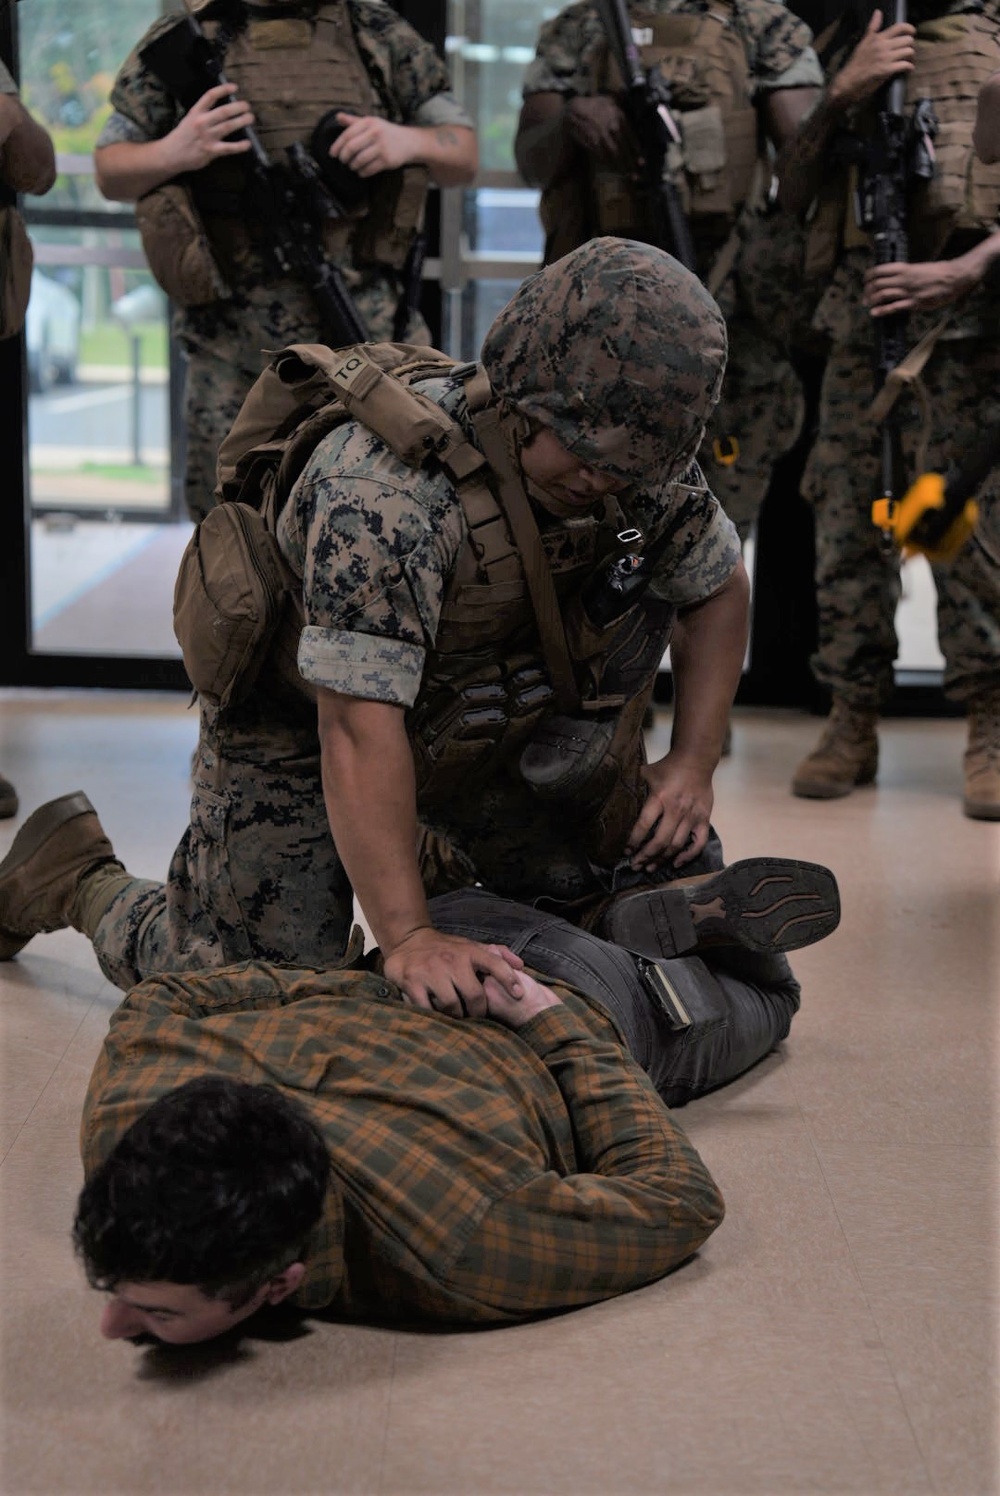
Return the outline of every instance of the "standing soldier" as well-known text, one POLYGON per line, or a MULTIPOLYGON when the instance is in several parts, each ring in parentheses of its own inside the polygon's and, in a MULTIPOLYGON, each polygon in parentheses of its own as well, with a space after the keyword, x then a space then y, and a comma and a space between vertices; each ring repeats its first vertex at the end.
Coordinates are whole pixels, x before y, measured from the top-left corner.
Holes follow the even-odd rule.
MULTIPOLYGON (((875 780, 878 760, 877 719, 880 705, 891 688, 897 644, 893 617, 900 594, 899 559, 883 545, 869 515, 879 479, 878 426, 872 414, 874 321, 887 316, 907 315, 906 347, 926 337, 927 366, 896 403, 910 475, 958 463, 982 431, 1000 425, 1000 293, 989 271, 999 253, 1000 168, 977 161, 972 147, 978 90, 1000 64, 1000 13, 995 0, 957 0, 951 4, 913 4, 907 21, 885 26, 878 10, 866 21, 846 12, 825 98, 803 128, 781 165, 782 198, 795 210, 810 210, 807 263, 833 277, 813 319, 832 345, 823 383, 818 433, 802 486, 816 510, 819 647, 812 664, 818 680, 832 691, 832 712, 819 743, 794 772, 793 793, 810 798, 836 798, 875 780), (877 90, 895 77, 904 77, 907 119, 918 100, 930 98, 937 118, 936 171, 911 185, 906 209, 909 261, 875 265, 870 236, 857 223, 847 158, 862 153, 874 127, 877 90)), ((945 691, 968 708, 969 736, 965 763, 964 810, 971 818, 1000 819, 1000 513, 994 473, 981 495, 977 530, 950 565, 934 566, 945 691)))
MULTIPOLYGON (((642 67, 656 88, 666 82, 680 146, 667 160, 687 221, 698 273, 718 300, 727 319, 729 358, 723 394, 698 458, 707 480, 744 539, 766 493, 774 461, 795 442, 802 419, 802 398, 795 372, 773 339, 749 315, 732 267, 738 256, 738 225, 761 206, 770 177, 767 141, 778 147, 791 136, 816 99, 823 80, 806 25, 773 0, 652 0, 628 4, 628 20, 642 67)), ((547 264, 594 235, 615 234, 646 240, 656 239, 637 188, 638 147, 622 109, 623 86, 595 0, 578 0, 543 26, 526 82, 514 153, 524 179, 543 188, 540 206, 547 264)))
POLYGON ((284 162, 287 146, 304 146, 319 163, 343 211, 315 228, 316 250, 338 269, 367 336, 429 343, 429 331, 408 297, 408 257, 421 228, 428 180, 444 186, 468 183, 476 172, 477 154, 472 123, 449 90, 446 67, 432 47, 387 6, 371 0, 273 0, 264 6, 241 0, 188 0, 227 80, 198 91, 195 102, 180 100, 154 68, 163 38, 190 23, 174 14, 155 23, 123 65, 112 91, 113 112, 94 150, 98 184, 107 198, 137 202, 144 246, 157 279, 178 306, 177 330, 188 359, 185 398, 187 446, 186 499, 195 521, 214 504, 216 452, 262 366, 261 352, 295 342, 353 343, 356 333, 337 336, 324 326, 309 288, 275 266, 267 248, 268 214, 252 197, 249 140, 233 133, 252 128, 271 162, 284 162))

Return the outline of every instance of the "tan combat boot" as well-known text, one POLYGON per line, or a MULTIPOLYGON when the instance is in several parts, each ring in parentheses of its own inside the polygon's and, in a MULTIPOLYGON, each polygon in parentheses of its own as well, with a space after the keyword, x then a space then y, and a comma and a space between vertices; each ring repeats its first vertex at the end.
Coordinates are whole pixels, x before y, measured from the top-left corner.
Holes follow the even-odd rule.
POLYGON ((792 791, 796 796, 822 799, 843 797, 857 786, 869 784, 875 780, 878 765, 877 714, 874 709, 856 708, 841 698, 835 698, 823 733, 815 749, 799 764, 792 781, 792 791))
POLYGON ((70 926, 72 908, 82 877, 101 864, 114 863, 120 867, 89 799, 81 792, 75 792, 44 804, 29 817, 17 833, 6 857, 0 863, 0 960, 9 960, 35 935, 70 926))
POLYGON ((968 744, 964 757, 964 814, 971 818, 1000 821, 1000 694, 970 702, 968 716, 968 744))

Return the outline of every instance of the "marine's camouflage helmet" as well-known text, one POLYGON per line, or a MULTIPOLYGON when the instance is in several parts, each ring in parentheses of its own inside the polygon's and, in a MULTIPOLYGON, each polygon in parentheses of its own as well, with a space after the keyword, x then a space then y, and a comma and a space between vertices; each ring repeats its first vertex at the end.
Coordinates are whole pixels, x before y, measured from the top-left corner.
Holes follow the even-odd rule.
POLYGON ((495 319, 486 336, 480 356, 496 393, 525 415, 550 428, 568 450, 598 471, 647 489, 680 475, 695 457, 708 418, 718 398, 726 360, 726 327, 718 306, 694 274, 665 252, 646 244, 610 236, 593 239, 527 279, 495 319))

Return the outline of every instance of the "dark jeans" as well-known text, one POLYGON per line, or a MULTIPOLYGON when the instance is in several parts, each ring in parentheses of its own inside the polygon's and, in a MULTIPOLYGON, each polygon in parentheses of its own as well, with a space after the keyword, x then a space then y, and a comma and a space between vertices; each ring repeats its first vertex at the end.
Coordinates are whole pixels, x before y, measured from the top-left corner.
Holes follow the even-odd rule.
POLYGON ((759 954, 736 947, 714 947, 703 954, 661 959, 657 964, 670 990, 680 999, 692 1022, 687 1028, 676 1028, 641 971, 641 961, 629 952, 580 929, 554 914, 502 898, 477 887, 444 894, 429 901, 432 918, 437 929, 488 943, 506 944, 536 971, 572 985, 607 1008, 624 1035, 628 1049, 669 1107, 680 1105, 731 1080, 756 1063, 788 1035, 791 1019, 798 1009, 800 989, 784 956, 759 954))

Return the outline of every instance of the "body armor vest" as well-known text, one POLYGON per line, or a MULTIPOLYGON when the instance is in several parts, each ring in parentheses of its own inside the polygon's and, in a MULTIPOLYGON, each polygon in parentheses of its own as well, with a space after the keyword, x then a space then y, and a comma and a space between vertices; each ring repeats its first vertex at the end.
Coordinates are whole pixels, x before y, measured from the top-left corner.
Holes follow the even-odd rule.
MULTIPOLYGON (((722 0, 703 15, 652 13, 629 7, 629 19, 643 69, 658 68, 671 86, 671 108, 682 135, 683 170, 676 173, 676 184, 698 249, 711 251, 725 240, 740 209, 752 191, 759 152, 757 115, 751 97, 749 68, 745 47, 733 20, 732 0, 722 0)), ((605 234, 642 238, 649 234, 629 176, 593 162, 584 180, 543 191, 540 208, 543 224, 553 240, 545 255, 550 262, 589 237, 605 234), (576 235, 582 222, 587 231, 576 235)), ((622 92, 623 81, 605 43, 595 53, 587 92, 622 92)))
MULTIPOLYGON (((986 78, 1000 67, 1000 37, 996 23, 976 13, 926 20, 917 27, 915 69, 906 78, 906 112, 922 97, 932 100, 939 130, 934 141, 935 175, 928 181, 917 182, 909 193, 907 226, 912 260, 932 260, 939 256, 954 233, 981 238, 995 224, 1000 206, 1000 164, 986 165, 977 159, 971 142, 979 90, 986 78)), ((869 246, 869 236, 858 226, 854 209, 851 174, 845 169, 833 173, 823 186, 807 238, 806 273, 823 276, 834 268, 842 249, 869 246)), ((874 122, 874 105, 869 105, 861 114, 858 131, 864 138, 874 122)))
MULTIPOLYGON (((273 534, 284 501, 319 441, 343 419, 361 420, 414 469, 434 463, 455 486, 468 531, 446 590, 433 650, 429 651, 419 699, 407 718, 422 809, 454 799, 457 773, 464 788, 519 753, 554 700, 524 565, 493 487, 491 467, 456 420, 410 385, 457 369, 454 361, 431 350, 369 344, 353 351, 298 345, 277 356, 254 387, 219 455, 221 498, 260 510, 273 534)), ((622 521, 615 504, 601 517, 586 517, 542 530, 541 541, 560 603, 568 604, 597 562, 614 551, 622 521)), ((308 691, 294 666, 302 616, 289 611, 274 643, 267 673, 308 691)), ((463 366, 455 376, 470 379, 470 414, 493 402, 485 376, 474 366, 463 366)), ((580 664, 588 671, 601 642, 588 637, 580 664)))

